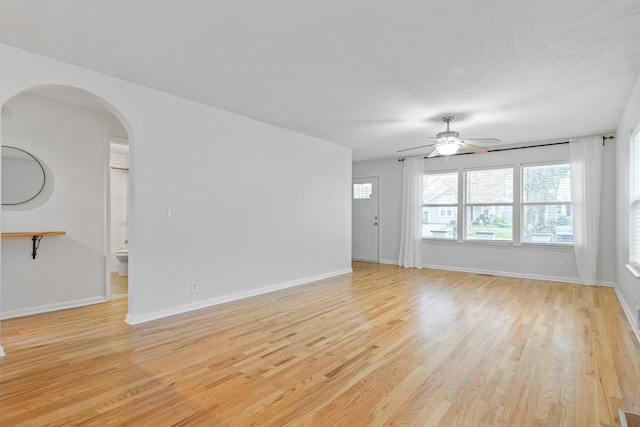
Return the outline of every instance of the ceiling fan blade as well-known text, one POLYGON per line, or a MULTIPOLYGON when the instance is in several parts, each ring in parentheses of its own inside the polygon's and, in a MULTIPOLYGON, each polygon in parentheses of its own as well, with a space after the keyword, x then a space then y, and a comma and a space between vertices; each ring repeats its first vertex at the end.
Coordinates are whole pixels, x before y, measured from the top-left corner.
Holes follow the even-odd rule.
POLYGON ((474 153, 478 153, 479 154, 488 152, 487 148, 483 147, 476 146, 468 143, 463 143, 460 148, 461 151, 470 151, 474 153))
POLYGON ((440 156, 439 150, 435 149, 425 158, 431 158, 440 156))
POLYGON ((414 147, 400 150, 397 151, 398 153, 408 151, 417 149, 422 148, 430 147, 436 144, 428 144, 430 145, 426 145, 418 146, 414 147))
POLYGON ((465 139, 460 141, 464 143, 469 143, 477 145, 483 145, 498 144, 502 142, 499 139, 495 138, 475 138, 471 139, 465 139))

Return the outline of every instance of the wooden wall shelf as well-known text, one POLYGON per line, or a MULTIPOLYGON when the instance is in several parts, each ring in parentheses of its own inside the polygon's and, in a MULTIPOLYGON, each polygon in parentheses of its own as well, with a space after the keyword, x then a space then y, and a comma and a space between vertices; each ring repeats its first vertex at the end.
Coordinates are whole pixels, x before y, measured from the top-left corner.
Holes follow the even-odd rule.
POLYGON ((32 258, 35 259, 37 254, 37 250, 40 242, 44 236, 55 236, 64 235, 67 233, 64 231, 40 231, 36 232, 2 232, 1 234, 2 238, 12 238, 27 237, 31 238, 32 242, 32 258))

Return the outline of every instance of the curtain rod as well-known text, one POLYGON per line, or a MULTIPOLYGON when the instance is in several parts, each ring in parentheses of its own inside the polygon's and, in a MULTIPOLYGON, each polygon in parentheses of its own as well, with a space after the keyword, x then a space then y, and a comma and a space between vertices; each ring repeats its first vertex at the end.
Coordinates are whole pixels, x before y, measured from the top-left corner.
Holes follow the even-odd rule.
MULTIPOLYGON (((561 142, 550 143, 535 145, 527 146, 513 147, 493 149, 487 150, 487 152, 494 152, 514 150, 532 148, 550 146, 568 144, 570 141, 565 141, 561 142)), ((603 142, 603 147, 606 140, 610 140, 616 138, 613 136, 602 136, 603 142)), ((455 155, 462 155, 473 154, 475 153, 461 153, 455 155)), ((401 158, 397 160, 402 163, 406 158, 401 158)), ((429 157, 425 155, 424 159, 428 159, 429 157)))

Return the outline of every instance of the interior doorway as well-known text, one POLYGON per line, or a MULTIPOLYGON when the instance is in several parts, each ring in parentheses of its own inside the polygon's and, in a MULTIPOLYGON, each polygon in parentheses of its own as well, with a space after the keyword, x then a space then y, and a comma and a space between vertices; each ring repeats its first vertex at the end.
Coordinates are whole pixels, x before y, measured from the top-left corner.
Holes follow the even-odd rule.
MULTIPOLYGON (((25 203, 2 207, 2 232, 31 230, 42 231, 65 231, 64 235, 44 239, 39 246, 37 259, 24 255, 25 242, 19 239, 3 240, 0 318, 4 319, 42 313, 103 302, 111 297, 107 286, 111 263, 110 225, 108 175, 104 172, 110 156, 105 148, 105 137, 112 135, 122 142, 131 141, 129 126, 107 102, 85 90, 68 86, 52 85, 29 89, 6 101, 2 109, 1 141, 3 145, 11 145, 33 154, 42 165, 45 175, 45 183, 41 193, 25 203)), ((132 217, 128 208, 128 221, 132 217)))
POLYGON ((107 289, 107 294, 112 298, 124 297, 128 295, 128 261, 129 233, 131 213, 129 169, 129 147, 127 139, 108 137, 107 142, 109 153, 108 160, 109 164, 108 171, 108 189, 107 194, 110 231, 109 236, 109 245, 107 251, 108 266, 107 289))

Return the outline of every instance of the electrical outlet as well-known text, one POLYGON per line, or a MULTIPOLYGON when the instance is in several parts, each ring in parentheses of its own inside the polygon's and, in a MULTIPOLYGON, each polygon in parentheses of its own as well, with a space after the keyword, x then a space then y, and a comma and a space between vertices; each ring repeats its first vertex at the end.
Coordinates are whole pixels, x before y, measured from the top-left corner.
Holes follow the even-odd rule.
POLYGON ((339 261, 339 259, 340 258, 336 257, 334 259, 334 265, 338 265, 339 261))
POLYGON ((198 292, 198 282, 194 281, 192 281, 191 284, 191 292, 193 293, 198 292))
POLYGON ((176 217, 176 210, 172 208, 167 208, 167 219, 175 219, 176 217))
POLYGON ((565 264, 564 262, 560 262, 559 265, 559 270, 561 271, 565 271, 565 264))

